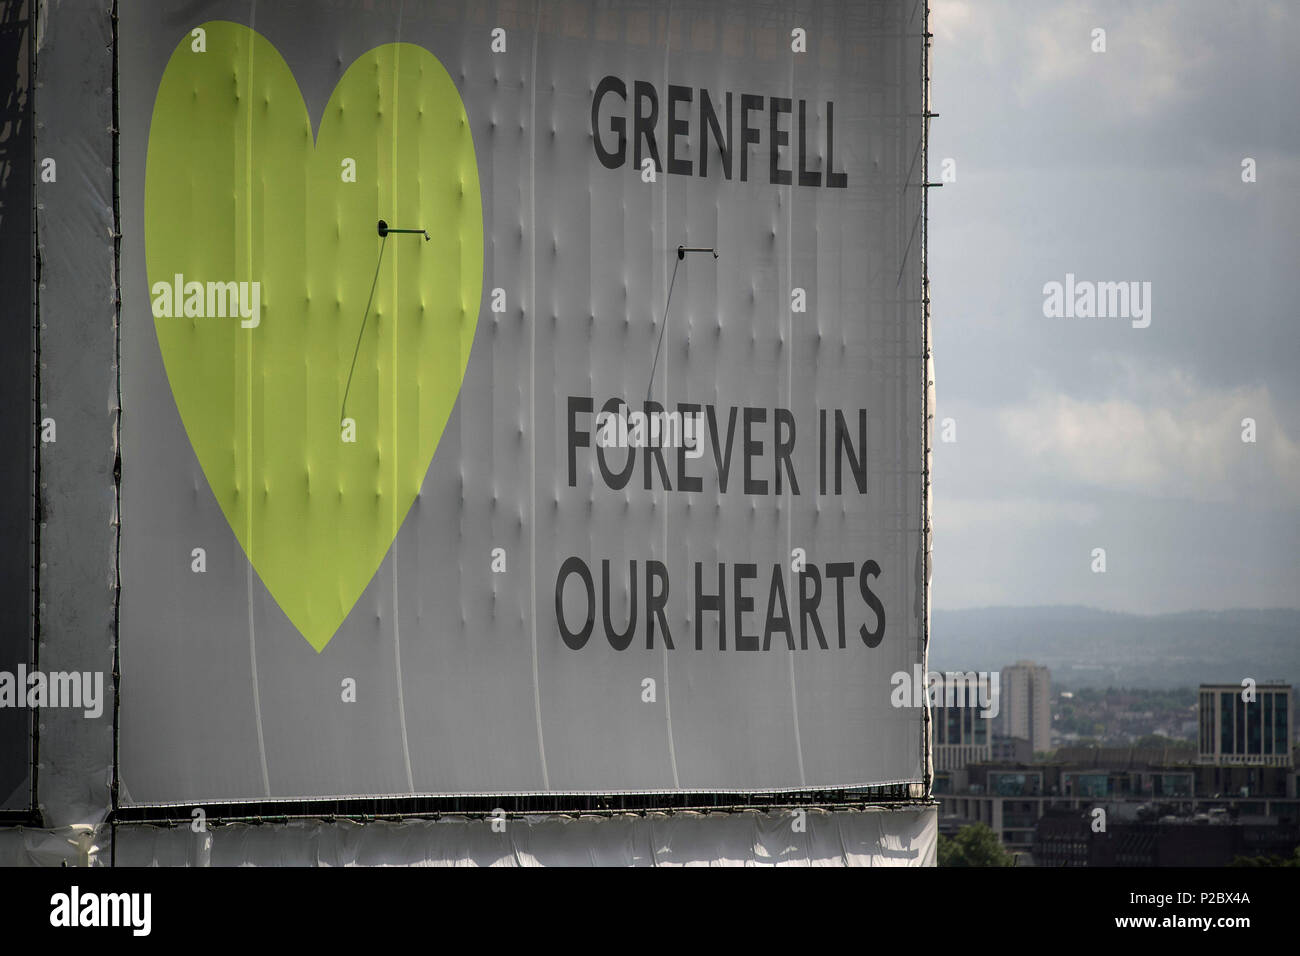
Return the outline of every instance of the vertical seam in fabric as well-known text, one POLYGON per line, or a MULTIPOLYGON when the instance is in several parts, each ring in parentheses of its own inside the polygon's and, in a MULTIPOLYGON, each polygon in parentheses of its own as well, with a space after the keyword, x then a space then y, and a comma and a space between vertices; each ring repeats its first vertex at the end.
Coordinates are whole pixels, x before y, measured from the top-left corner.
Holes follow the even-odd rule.
MULTIPOLYGON (((111 95, 112 214, 113 222, 114 366, 115 391, 114 454, 114 557, 113 638, 113 682, 112 773, 110 789, 110 821, 117 810, 120 800, 120 748, 121 658, 120 635, 121 581, 121 462, 122 387, 121 368, 121 229, 119 169, 120 153, 120 106, 118 4, 114 1, 110 10, 112 90, 111 95)), ((116 866, 116 822, 110 825, 110 866, 116 866)), ((34 24, 36 0, 31 0, 28 10, 34 24)), ((34 29, 29 27, 29 43, 36 44, 34 29)), ((34 79, 29 75, 29 88, 34 90, 34 79)), ((33 102, 32 115, 34 121, 36 110, 33 102)))
MULTIPOLYGON (((252 402, 253 380, 252 361, 253 341, 250 336, 247 341, 246 364, 246 466, 247 470, 245 522, 248 560, 246 570, 250 659, 255 716, 263 789, 268 798, 271 794, 260 700, 255 636, 253 567, 252 556, 254 552, 252 510, 254 499, 252 464, 253 451, 252 428, 252 402)), ((253 116, 251 101, 256 35, 254 31, 256 0, 250 3, 247 71, 248 95, 246 99, 249 104, 246 125, 245 160, 245 227, 247 231, 246 250, 249 282, 253 273, 252 249, 254 234, 252 218, 253 116)))
MULTIPOLYGON (((786 275, 787 279, 784 300, 780 305, 787 313, 788 331, 786 344, 787 358, 787 408, 793 407, 793 356, 795 336, 794 329, 794 314, 790 299, 793 282, 793 203, 797 186, 796 179, 797 173, 792 172, 787 209, 787 231, 786 236, 787 266, 786 275)), ((791 648, 787 653, 794 736, 800 786, 807 785, 801 739, 794 663, 795 651, 791 648)), ((792 551, 792 520, 793 504, 792 495, 793 471, 790 472, 791 479, 786 488, 787 545, 782 559, 783 573, 789 574, 789 580, 793 583, 793 570, 788 557, 792 551)), ((790 96, 793 104, 795 93, 794 79, 796 54, 792 50, 790 72, 790 96)), ((787 621, 790 643, 794 640, 792 623, 789 619, 789 609, 787 606, 787 621)), ((791 585, 787 585, 787 595, 793 593, 791 585)), ((776 433, 776 426, 774 421, 774 438, 776 433)))
POLYGON ((535 369, 537 312, 536 291, 536 243, 537 239, 535 182, 536 110, 536 76, 538 41, 540 26, 540 0, 534 6, 534 33, 532 47, 530 93, 529 184, 531 238, 530 245, 530 306, 532 313, 529 323, 530 335, 529 395, 530 417, 530 500, 532 515, 530 524, 531 642, 535 719, 544 790, 550 790, 549 777, 545 752, 540 700, 537 624, 536 543, 537 509, 536 484, 536 441, 536 390, 535 369))
MULTIPOLYGON (((680 789, 679 777, 672 724, 667 645, 666 639, 661 646, 663 661, 664 689, 664 709, 670 761, 674 789, 680 789)), ((664 89, 668 84, 668 73, 671 31, 672 4, 669 0, 665 22, 664 89)), ((669 244, 667 198, 669 178, 665 166, 662 188, 663 230, 663 240, 669 244)), ((663 495, 664 507, 664 558, 668 558, 668 537, 669 497, 666 490, 663 495)), ((664 356, 664 405, 666 410, 668 395, 668 356, 664 356)), ((667 256, 671 254, 667 245, 662 250, 663 276, 667 278, 667 256)), ((666 303, 661 338, 666 335, 667 324, 670 320, 666 303)), ((674 264, 674 278, 677 271, 674 264)))
MULTIPOLYGON (((390 500, 392 511, 391 524, 393 535, 389 558, 393 571, 393 632, 399 721, 405 772, 409 791, 414 793, 414 786, 406 720, 401 655, 398 585, 399 574, 396 539, 399 530, 398 493, 400 457, 397 452, 397 377, 398 347, 397 304, 398 282, 397 257, 396 252, 393 263, 392 361, 393 385, 391 390, 392 402, 392 463, 393 485, 390 500)), ((394 57, 392 117, 393 137, 391 153, 392 216, 398 213, 398 152, 399 110, 398 93, 400 82, 401 25, 404 2, 399 5, 394 57)), ((412 223, 412 227, 425 228, 422 223, 412 223)))

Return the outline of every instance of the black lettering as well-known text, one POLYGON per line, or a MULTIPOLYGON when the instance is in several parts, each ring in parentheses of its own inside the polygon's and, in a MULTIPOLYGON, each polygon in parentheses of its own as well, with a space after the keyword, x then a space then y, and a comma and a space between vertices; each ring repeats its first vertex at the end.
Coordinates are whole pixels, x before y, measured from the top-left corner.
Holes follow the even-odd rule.
POLYGON ((735 641, 736 651, 756 651, 760 648, 757 634, 748 635, 743 632, 743 613, 752 611, 754 607, 754 598, 744 595, 744 581, 756 579, 757 573, 757 564, 743 563, 734 565, 734 593, 735 641))
POLYGON ((780 147, 789 145, 789 131, 779 128, 779 116, 783 113, 788 116, 792 110, 792 101, 787 98, 773 97, 769 99, 770 111, 769 136, 770 180, 771 184, 789 185, 793 181, 790 169, 780 167, 780 147))
POLYGON ((745 407, 743 415, 743 443, 744 447, 743 478, 744 493, 748 495, 761 495, 767 493, 767 481, 763 479, 755 479, 751 478, 753 459, 762 454, 763 445, 761 440, 751 440, 751 426, 755 423, 762 423, 766 421, 766 409, 745 407))
POLYGON ((809 565, 800 574, 800 624, 801 646, 805 651, 808 647, 807 622, 811 620, 816 638, 822 650, 828 649, 823 630, 817 611, 820 602, 822 589, 820 573, 816 566, 809 565), (811 580, 814 589, 809 593, 806 585, 811 580))
POLYGON ((800 494, 796 477, 792 466, 791 457, 795 444, 795 419, 790 409, 776 408, 774 412, 775 475, 775 492, 780 495, 783 489, 782 480, 782 464, 789 478, 792 494, 796 495, 800 494), (783 426, 788 429, 788 435, 783 439, 783 426))
POLYGON ((657 617, 666 648, 670 650, 674 647, 664 611, 667 604, 669 588, 668 576, 665 565, 659 561, 651 559, 646 561, 646 581, 645 588, 647 597, 646 610, 647 649, 652 649, 654 645, 655 620, 657 617), (656 582, 662 584, 662 591, 656 587, 656 582))
POLYGON ((838 495, 842 493, 842 464, 847 457, 859 494, 867 494, 866 463, 866 409, 860 409, 858 414, 859 434, 858 455, 854 450, 846 421, 841 410, 835 409, 835 490, 838 495))
POLYGON ((719 482, 719 493, 726 493, 729 479, 729 469, 733 446, 733 441, 737 409, 734 405, 729 410, 727 431, 725 441, 726 452, 724 457, 719 446, 719 441, 715 407, 711 405, 705 407, 709 425, 710 436, 719 482))
POLYGON ((828 188, 847 188, 847 172, 834 173, 834 153, 833 112, 834 106, 833 102, 827 101, 826 136, 827 147, 826 152, 826 183, 828 188))
POLYGON ((783 565, 775 564, 773 570, 765 623, 763 646, 764 651, 770 650, 772 634, 779 630, 785 633, 788 649, 794 651, 795 647, 783 577, 783 565), (780 605, 780 614, 774 613, 778 598, 780 605))
POLYGON ((826 435, 826 409, 820 409, 819 415, 818 471, 819 483, 819 493, 823 495, 827 494, 826 481, 826 452, 827 448, 826 435))
POLYGON ((707 175, 708 143, 710 129, 719 152, 724 176, 728 181, 732 177, 732 92, 725 92, 725 107, 726 125, 725 138, 708 92, 701 89, 700 111, 701 147, 699 154, 699 169, 701 178, 707 175))
POLYGON ((611 586, 610 561, 605 559, 601 561, 602 569, 602 617, 606 636, 612 648, 618 651, 623 651, 629 646, 634 634, 637 605, 636 561, 630 561, 629 588, 630 604, 626 629, 621 635, 615 629, 610 615, 611 603, 611 586))
POLYGON ((859 634, 866 646, 873 648, 879 645, 883 639, 885 628, 885 614, 882 602, 869 588, 868 577, 878 577, 882 571, 875 560, 869 560, 864 563, 859 576, 860 593, 867 604, 875 614, 877 627, 869 632, 865 625, 860 625, 859 634))
MULTIPOLYGON (((611 489, 620 490, 627 485, 635 465, 635 449, 629 446, 626 450, 627 456, 622 471, 615 473, 609 469, 605 456, 606 448, 597 441, 596 448, 597 464, 604 480, 611 489)), ((613 416, 613 421, 606 417, 616 436, 621 433, 620 421, 623 404, 619 398, 611 398, 602 407, 601 411, 608 416, 613 416)))
POLYGON ((658 109, 657 94, 652 84, 639 80, 634 82, 635 106, 634 123, 635 165, 639 171, 642 167, 642 144, 645 143, 656 170, 661 170, 662 168, 655 138, 655 127, 657 123, 658 109), (643 111, 642 102, 649 100, 649 112, 643 111))
POLYGON ((839 647, 842 649, 846 647, 845 615, 844 589, 843 580, 853 574, 853 564, 849 562, 837 562, 826 564, 826 578, 835 580, 836 584, 837 612, 837 620, 839 647))
POLYGON ((646 401, 643 406, 646 419, 645 425, 646 429, 644 452, 644 490, 652 490, 651 461, 654 460, 665 490, 672 490, 670 479, 663 457, 661 444, 664 437, 663 429, 659 426, 664 408, 658 402, 646 401))
POLYGON ((590 397, 569 396, 567 404, 568 408, 567 432, 568 436, 568 487, 576 487, 576 451, 578 447, 590 447, 591 442, 589 433, 585 429, 579 433, 576 429, 576 415, 580 412, 591 414, 593 403, 590 397))
POLYGON ((694 457, 701 457, 703 452, 702 420, 696 418, 702 407, 697 404, 680 404, 676 407, 681 416, 682 426, 682 441, 677 450, 676 488, 680 492, 697 492, 702 490, 702 480, 700 476, 686 475, 686 463, 689 459, 687 453, 691 451, 699 452, 694 457), (690 434, 694 443, 694 449, 687 447, 687 421, 693 423, 690 427, 690 434))
POLYGON ((667 104, 667 170, 669 174, 680 175, 692 175, 693 164, 690 159, 678 160, 675 147, 677 135, 688 139, 689 144, 690 119, 676 119, 676 104, 683 102, 688 103, 692 102, 693 92, 691 88, 673 85, 669 85, 667 104))
POLYGON ((724 610, 725 600, 725 564, 719 563, 717 567, 718 589, 715 595, 707 595, 703 592, 702 573, 702 564, 698 562, 695 565, 695 586, 694 591, 695 647, 698 651, 702 648, 703 620, 704 612, 711 611, 718 614, 719 650, 726 651, 726 615, 724 610))
POLYGON ((806 101, 800 99, 798 113, 799 159, 798 182, 800 186, 819 187, 821 183, 821 170, 807 170, 806 165, 807 146, 806 141, 806 101))
POLYGON ((610 117, 610 129, 617 135, 615 150, 606 150, 602 141, 599 126, 599 112, 603 98, 609 93, 615 93, 626 103, 626 85, 620 78, 606 75, 598 84, 593 97, 591 114, 592 132, 595 150, 600 161, 606 168, 615 169, 624 164, 626 155, 626 124, 623 116, 616 114, 610 117))
POLYGON ((573 650, 581 650, 587 642, 594 628, 594 604, 595 598, 593 581, 586 564, 579 557, 571 556, 562 563, 557 579, 555 591, 555 601, 556 621, 565 644, 573 650), (581 631, 571 631, 568 627, 563 608, 563 593, 566 580, 570 574, 578 574, 587 591, 587 616, 581 631))
POLYGON ((760 132, 758 128, 749 126, 749 113, 763 110, 763 96, 751 94, 741 94, 740 181, 748 182, 747 176, 749 152, 748 145, 760 143, 760 132))

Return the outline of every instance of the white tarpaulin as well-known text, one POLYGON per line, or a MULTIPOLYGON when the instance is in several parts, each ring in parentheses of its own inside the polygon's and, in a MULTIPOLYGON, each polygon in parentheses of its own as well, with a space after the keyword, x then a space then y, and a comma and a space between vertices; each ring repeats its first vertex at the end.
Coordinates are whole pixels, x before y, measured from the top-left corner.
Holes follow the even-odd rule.
POLYGON ((171 828, 132 826, 118 829, 117 864, 136 866, 236 865, 315 866, 443 865, 448 866, 647 866, 651 865, 934 866, 938 820, 932 807, 911 810, 807 811, 801 832, 795 829, 796 818, 791 812, 685 813, 572 818, 511 819, 494 830, 491 820, 470 822, 454 820, 356 824, 308 822, 284 825, 229 825, 196 835, 187 825, 171 828))
MULTIPOLYGON (((892 706, 893 678, 924 663, 926 629, 925 368, 922 292, 924 2, 500 4, 207 1, 120 4, 86 0, 42 5, 36 102, 40 416, 58 426, 39 450, 39 666, 103 687, 95 706, 41 709, 36 810, 50 830, 0 829, 0 862, 104 862, 112 811, 242 801, 456 794, 736 793, 909 784, 925 779, 922 709, 892 706), (692 436, 638 432, 631 411, 700 423, 692 436)), ((933 810, 811 812, 806 833, 766 813, 512 820, 503 836, 472 822, 219 826, 197 850, 188 828, 117 827, 118 862, 425 862, 933 861, 933 810)))

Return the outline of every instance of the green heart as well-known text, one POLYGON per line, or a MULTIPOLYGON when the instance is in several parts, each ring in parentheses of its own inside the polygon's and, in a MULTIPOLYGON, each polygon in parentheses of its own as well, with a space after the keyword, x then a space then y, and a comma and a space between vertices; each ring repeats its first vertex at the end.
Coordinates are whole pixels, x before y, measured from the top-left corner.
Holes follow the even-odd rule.
POLYGON ((267 39, 238 23, 204 23, 206 50, 196 53, 187 35, 168 62, 157 95, 149 137, 145 191, 146 260, 158 340, 173 394, 193 448, 219 504, 253 567, 289 619, 317 651, 323 650, 373 577, 421 487, 463 381, 478 318, 483 266, 483 221, 476 160, 465 107, 446 69, 426 50, 404 42, 376 47, 351 64, 329 100, 316 138, 299 88, 285 61, 267 39), (207 282, 260 282, 260 320, 187 316, 175 302, 169 317, 159 283, 171 286, 176 275, 204 284, 203 310, 222 311, 219 297, 207 302, 207 282), (354 351, 356 358, 345 414, 355 421, 355 443, 344 442, 342 407, 354 351), (380 218, 397 228, 427 229, 432 241, 413 235, 377 236, 380 218), (347 159, 355 160, 356 182, 344 182, 347 159), (376 276, 373 301, 360 339, 367 302, 376 276))

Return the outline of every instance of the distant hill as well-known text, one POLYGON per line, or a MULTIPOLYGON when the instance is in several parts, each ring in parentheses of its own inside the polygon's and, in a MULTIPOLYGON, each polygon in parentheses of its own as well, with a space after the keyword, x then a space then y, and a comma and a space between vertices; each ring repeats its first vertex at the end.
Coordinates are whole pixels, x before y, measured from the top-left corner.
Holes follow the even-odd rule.
POLYGON ((1300 610, 1286 609, 1190 612, 1149 616, 1111 612, 1077 606, 1048 606, 937 610, 932 613, 930 669, 995 670, 1024 658, 1050 667, 1055 687, 1183 687, 1212 682, 1236 683, 1248 676, 1260 682, 1279 679, 1300 687, 1300 610))

